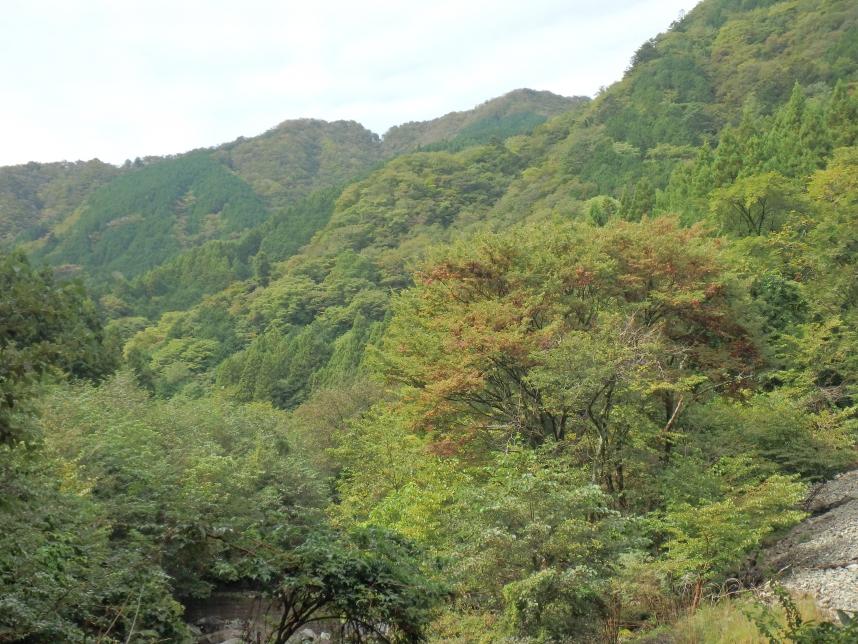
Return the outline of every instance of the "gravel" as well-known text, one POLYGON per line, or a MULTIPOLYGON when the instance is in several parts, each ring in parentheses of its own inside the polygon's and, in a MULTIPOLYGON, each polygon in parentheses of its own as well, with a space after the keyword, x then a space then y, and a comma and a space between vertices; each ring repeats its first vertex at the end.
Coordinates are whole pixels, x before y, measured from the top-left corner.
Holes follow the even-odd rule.
POLYGON ((858 469, 841 475, 813 489, 805 506, 812 516, 798 525, 784 538, 767 551, 764 562, 773 570, 778 571, 781 583, 789 590, 814 596, 820 606, 832 610, 858 611, 858 469))

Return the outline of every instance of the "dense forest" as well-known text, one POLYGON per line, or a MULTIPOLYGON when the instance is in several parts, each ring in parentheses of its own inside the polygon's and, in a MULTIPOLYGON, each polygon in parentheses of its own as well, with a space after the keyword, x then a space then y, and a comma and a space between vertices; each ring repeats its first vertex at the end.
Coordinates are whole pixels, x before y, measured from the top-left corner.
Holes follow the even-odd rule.
POLYGON ((522 90, 431 122, 402 124, 381 138, 354 122, 287 121, 262 135, 173 157, 136 159, 118 168, 98 161, 0 167, 0 642, 206 642, 187 614, 225 592, 252 598, 265 608, 240 637, 283 644, 320 622, 342 642, 858 642, 857 605, 835 614, 781 587, 782 571, 767 568, 762 552, 808 515, 804 501, 813 485, 855 468, 858 410, 858 6, 851 0, 706 0, 637 50, 623 79, 590 100, 522 90))

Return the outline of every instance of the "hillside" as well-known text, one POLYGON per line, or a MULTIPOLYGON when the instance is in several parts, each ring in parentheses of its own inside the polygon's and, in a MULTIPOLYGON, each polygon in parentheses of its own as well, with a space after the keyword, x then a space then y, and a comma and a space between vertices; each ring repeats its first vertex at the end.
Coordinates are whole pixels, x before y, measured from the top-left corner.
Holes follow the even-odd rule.
POLYGON ((468 146, 486 142, 492 137, 503 139, 519 134, 527 134, 550 117, 569 111, 589 102, 587 97, 566 98, 544 91, 540 92, 528 89, 519 89, 488 101, 470 110, 451 113, 433 120, 422 122, 412 122, 393 127, 383 135, 383 148, 387 155, 401 154, 418 148, 437 147, 460 149, 468 146))
POLYGON ((824 11, 812 0, 785 2, 743 2, 739 0, 720 0, 700 4, 667 32, 645 42, 636 53, 626 77, 596 99, 585 119, 571 124, 557 122, 548 141, 537 138, 524 144, 523 153, 535 156, 532 170, 506 194, 500 212, 559 211, 571 203, 603 195, 638 199, 641 212, 651 209, 657 189, 663 189, 673 168, 697 154, 696 147, 707 141, 714 148, 725 125, 738 123, 744 113, 767 114, 788 99, 795 83, 800 83, 810 96, 824 96, 838 80, 855 79, 858 57, 853 51, 858 33, 858 16, 849 2, 826 2, 824 11))
POLYGON ((8 246, 14 242, 25 242, 41 238, 56 225, 70 217, 77 207, 96 189, 118 175, 120 171, 112 165, 93 160, 88 162, 39 164, 33 163, 18 166, 0 167, 0 247, 8 246))
POLYGON ((838 644, 858 638, 858 619, 835 621, 810 600, 779 593, 780 607, 754 599, 783 563, 839 566, 831 574, 803 568, 785 579, 786 588, 809 590, 825 604, 858 614, 853 594, 823 587, 849 578, 854 514, 837 494, 858 461, 858 6, 849 0, 707 0, 638 49, 624 77, 590 102, 521 89, 467 111, 393 129, 380 139, 354 122, 289 121, 255 138, 139 164, 91 191, 33 255, 56 268, 79 265, 95 288, 94 303, 80 285, 32 268, 22 254, 0 255, 0 281, 12 296, 0 301, 0 443, 7 529, 0 536, 0 640, 221 641, 181 619, 187 606, 210 616, 227 593, 246 610, 222 638, 287 640, 317 619, 341 642, 806 642, 838 644), (810 489, 822 489, 820 516, 806 520, 810 489), (831 559, 818 551, 831 538, 845 554, 831 559), (836 519, 838 534, 801 536, 836 519))
POLYGON ((282 123, 259 136, 246 139, 242 138, 214 149, 212 157, 223 163, 249 184, 256 193, 274 210, 283 209, 318 189, 341 185, 366 172, 382 159, 378 136, 355 122, 340 121, 331 123, 310 119, 301 119, 282 123))
MULTIPOLYGON (((735 149, 716 145, 717 123, 739 122, 744 107, 717 100, 716 81, 710 81, 705 108, 712 118, 698 121, 690 131, 676 114, 692 108, 686 94, 691 86, 715 74, 715 44, 753 24, 761 30, 759 37, 790 39, 804 61, 804 51, 830 23, 838 26, 829 39, 848 38, 849 26, 858 15, 848 2, 829 3, 826 15, 804 11, 795 2, 729 12, 734 2, 703 4, 672 29, 644 46, 660 52, 646 60, 639 51, 627 76, 589 106, 580 106, 536 128, 532 135, 510 137, 503 146, 476 146, 460 152, 422 152, 402 155, 343 191, 325 224, 303 251, 275 272, 270 286, 260 289, 253 282, 234 285, 198 309, 173 317, 163 332, 172 338, 182 337, 181 327, 196 338, 202 328, 187 322, 212 309, 228 311, 229 326, 237 330, 213 338, 233 346, 236 331, 246 348, 223 365, 217 377, 218 384, 238 386, 246 398, 262 398, 290 407, 307 396, 309 382, 327 383, 326 364, 344 358, 334 355, 335 339, 347 344, 352 325, 381 322, 387 307, 386 289, 410 285, 409 274, 432 245, 447 244, 464 234, 483 229, 498 230, 529 220, 577 217, 592 221, 615 216, 634 220, 662 212, 684 212, 690 221, 708 217, 685 192, 680 208, 669 202, 697 157, 715 145, 713 165, 723 167, 722 156, 736 154, 735 149), (662 118, 673 127, 649 149, 637 147, 642 141, 613 138, 613 107, 629 102, 642 115, 628 118, 630 123, 647 122, 646 132, 660 132, 654 121, 662 118), (259 350, 279 367, 261 370, 251 357, 259 350), (685 68, 689 48, 701 59, 693 73, 676 73, 685 68), (334 266, 353 262, 361 280, 357 281, 334 266), (290 383, 287 394, 275 393, 273 382, 290 383), (709 148, 690 145, 710 136, 709 148), (313 338, 314 350, 303 346, 302 337, 313 338), (365 300, 373 303, 372 313, 362 312, 365 300), (645 92, 641 88, 655 79, 659 84, 645 92), (260 378, 274 380, 263 386, 254 382, 260 378), (270 346, 273 337, 280 349, 270 346), (298 364, 291 356, 303 356, 298 364)), ((788 94, 773 94, 768 105, 755 100, 756 128, 778 129, 765 123, 765 115, 786 107, 788 94)), ((813 157, 803 172, 819 167, 831 149, 831 142, 807 141, 806 148, 813 157)), ((372 335, 361 331, 363 340, 350 346, 351 371, 361 361, 362 347, 372 335)), ((815 60, 820 76, 809 84, 822 92, 833 71, 815 60)), ((700 188, 704 193, 736 179, 738 169, 700 188)), ((836 58, 833 63, 854 77, 858 68, 836 58)), ((752 55, 743 65, 760 68, 768 54, 763 50, 759 62, 752 55)), ((789 123, 773 136, 792 138, 789 123)), ((756 170, 749 158, 746 171, 756 170)), ((808 111, 809 120, 819 116, 808 111)))
POLYGON ((196 246, 210 239, 226 238, 263 221, 267 215, 265 206, 246 184, 204 153, 192 153, 179 158, 158 161, 134 172, 127 173, 97 190, 77 209, 73 223, 68 223, 65 232, 51 235, 38 253, 54 265, 76 264, 103 277, 115 272, 131 276, 161 263, 185 248, 196 246))
MULTIPOLYGON (((422 123, 409 124, 405 129, 422 132, 407 142, 401 136, 396 151, 356 122, 327 122, 310 119, 287 121, 258 136, 170 158, 151 157, 126 164, 121 170, 96 162, 28 166, 0 169, 0 222, 5 240, 31 240, 34 256, 69 271, 83 270, 91 283, 102 288, 111 275, 157 283, 158 277, 143 278, 142 274, 173 258, 187 265, 195 262, 177 257, 211 240, 232 241, 270 219, 255 237, 276 237, 275 228, 292 250, 266 242, 273 259, 284 259, 312 236, 331 213, 301 205, 313 193, 341 187, 399 151, 433 143, 461 146, 528 131, 547 118, 578 103, 546 92, 519 90, 469 111, 422 123)), ((246 266, 229 271, 228 281, 246 275, 246 266)), ((241 242, 255 254, 260 241, 241 242)), ((246 250, 241 253, 243 264, 248 257, 246 250)))
POLYGON ((241 140, 210 150, 200 150, 170 158, 149 158, 139 161, 121 177, 82 199, 76 206, 73 214, 53 229, 36 250, 36 256, 56 265, 72 265, 83 269, 94 284, 103 283, 113 272, 129 279, 208 241, 236 239, 245 231, 263 223, 273 214, 279 215, 313 191, 337 185, 370 168, 380 159, 377 138, 356 123, 331 123, 307 120, 285 123, 253 139, 241 140))

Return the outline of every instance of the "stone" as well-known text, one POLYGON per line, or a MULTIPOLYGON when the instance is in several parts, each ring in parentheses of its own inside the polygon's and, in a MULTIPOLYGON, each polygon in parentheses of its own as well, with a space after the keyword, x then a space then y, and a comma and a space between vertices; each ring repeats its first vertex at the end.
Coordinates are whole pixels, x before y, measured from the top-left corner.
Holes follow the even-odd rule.
POLYGON ((240 641, 243 634, 241 630, 233 629, 224 629, 206 635, 199 639, 200 644, 221 644, 224 642, 236 639, 240 641))
POLYGON ((812 595, 819 605, 833 610, 858 611, 858 525, 858 470, 854 470, 816 487, 810 494, 805 507, 815 514, 796 526, 783 538, 765 551, 764 560, 767 568, 777 573, 775 577, 789 590, 812 595))

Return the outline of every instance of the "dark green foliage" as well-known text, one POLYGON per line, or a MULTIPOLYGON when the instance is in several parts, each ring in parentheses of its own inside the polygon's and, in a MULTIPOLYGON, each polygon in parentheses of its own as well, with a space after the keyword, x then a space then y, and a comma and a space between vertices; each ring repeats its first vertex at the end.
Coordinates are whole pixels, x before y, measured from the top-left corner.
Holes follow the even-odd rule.
POLYGON ((0 640, 44 643, 101 641, 113 643, 127 641, 133 636, 148 641, 164 638, 173 641, 182 641, 189 635, 180 619, 182 608, 170 595, 170 578, 143 554, 144 542, 132 539, 124 546, 112 540, 109 520, 102 509, 91 498, 67 491, 60 468, 46 461, 41 453, 0 446, 0 475, 2 495, 0 506, 3 528, 0 539, 0 640))
POLYGON ((272 262, 286 259, 299 251, 330 218, 339 189, 334 188, 316 192, 281 214, 273 215, 262 224, 247 231, 238 239, 209 241, 198 247, 187 250, 128 282, 121 276, 115 275, 109 288, 128 312, 154 317, 166 311, 187 309, 195 305, 205 296, 224 290, 232 283, 254 277, 260 286, 268 286, 273 268, 272 262), (265 276, 260 280, 259 267, 264 268, 265 276))
MULTIPOLYGON (((99 386, 52 387, 42 402, 43 449, 14 453, 3 479, 11 526, 0 553, 4 619, 31 640, 95 637, 117 616, 111 637, 180 639, 176 602, 229 584, 265 593, 281 609, 280 641, 312 620, 333 616, 349 639, 409 641, 615 641, 695 609, 733 579, 770 539, 800 519, 805 486, 854 466, 858 393, 858 101, 853 41, 858 11, 846 0, 706 0, 638 50, 624 79, 590 103, 521 90, 468 111, 392 129, 382 141, 355 123, 288 122, 258 137, 175 158, 134 162, 57 227, 47 260, 82 264, 103 288, 99 304, 113 319, 105 333, 110 347, 122 347, 130 372, 99 386), (62 602, 52 621, 38 618, 62 590, 82 608, 76 614, 62 602), (436 576, 453 589, 441 618, 428 623, 441 592, 436 576), (125 607, 144 604, 138 635, 125 607)), ((798 641, 839 641, 853 626, 800 624, 788 614, 789 637, 798 641)), ((85 303, 82 335, 62 339, 61 357, 98 332, 85 303)), ((19 437, 39 433, 13 410, 19 437)), ((82 369, 57 357, 58 369, 82 369)))
POLYGON ((205 153, 197 152, 173 159, 158 161, 120 177, 97 191, 91 196, 67 234, 60 234, 39 253, 54 264, 75 264, 83 267, 102 284, 114 271, 131 278, 177 255, 182 249, 198 245, 210 239, 227 238, 262 222, 268 216, 265 207, 249 186, 205 153))
POLYGON ((101 321, 94 305, 79 283, 57 283, 49 270, 35 271, 21 253, 0 254, 0 380, 0 444, 12 443, 26 437, 23 432, 21 414, 33 387, 42 377, 54 371, 74 377, 99 379, 113 369, 115 356, 110 355, 104 346, 101 321))
POLYGON ((776 272, 767 272, 757 277, 751 288, 751 294, 758 301, 765 319, 765 330, 769 332, 779 332, 807 320, 808 304, 798 282, 785 278, 776 272))
POLYGON ((333 212, 335 203, 341 192, 340 188, 333 187, 317 191, 297 203, 286 208, 282 213, 274 215, 258 229, 262 239, 259 247, 272 259, 276 261, 284 260, 298 252, 302 246, 309 242, 313 235, 327 224, 333 212))
POLYGON ((631 221, 638 221, 645 216, 650 216, 654 213, 655 199, 655 191, 651 183, 646 177, 639 181, 631 188, 624 191, 620 202, 619 217, 631 221))
POLYGON ((248 278, 254 272, 251 267, 253 255, 259 242, 258 236, 250 245, 235 241, 211 241, 176 256, 129 282, 117 276, 114 282, 113 291, 130 310, 137 314, 154 317, 166 311, 185 309, 197 303, 206 295, 223 290, 235 281, 248 278))
POLYGON ((832 137, 832 142, 835 147, 858 145, 858 97, 854 93, 850 94, 845 82, 841 79, 837 83, 833 91, 829 108, 827 114, 826 125, 832 137))
POLYGON ((274 599, 279 622, 271 640, 277 644, 284 644, 305 625, 319 619, 334 619, 340 622, 340 636, 348 642, 368 642, 413 643, 425 641, 427 626, 435 607, 444 596, 444 588, 420 567, 421 553, 414 545, 395 533, 374 527, 364 527, 341 533, 318 531, 310 535, 306 541, 289 553, 272 581, 267 584, 274 599))
POLYGON ((266 287, 270 283, 271 271, 271 265, 267 255, 264 251, 260 251, 254 258, 253 266, 254 270, 254 276, 261 287, 266 287))

